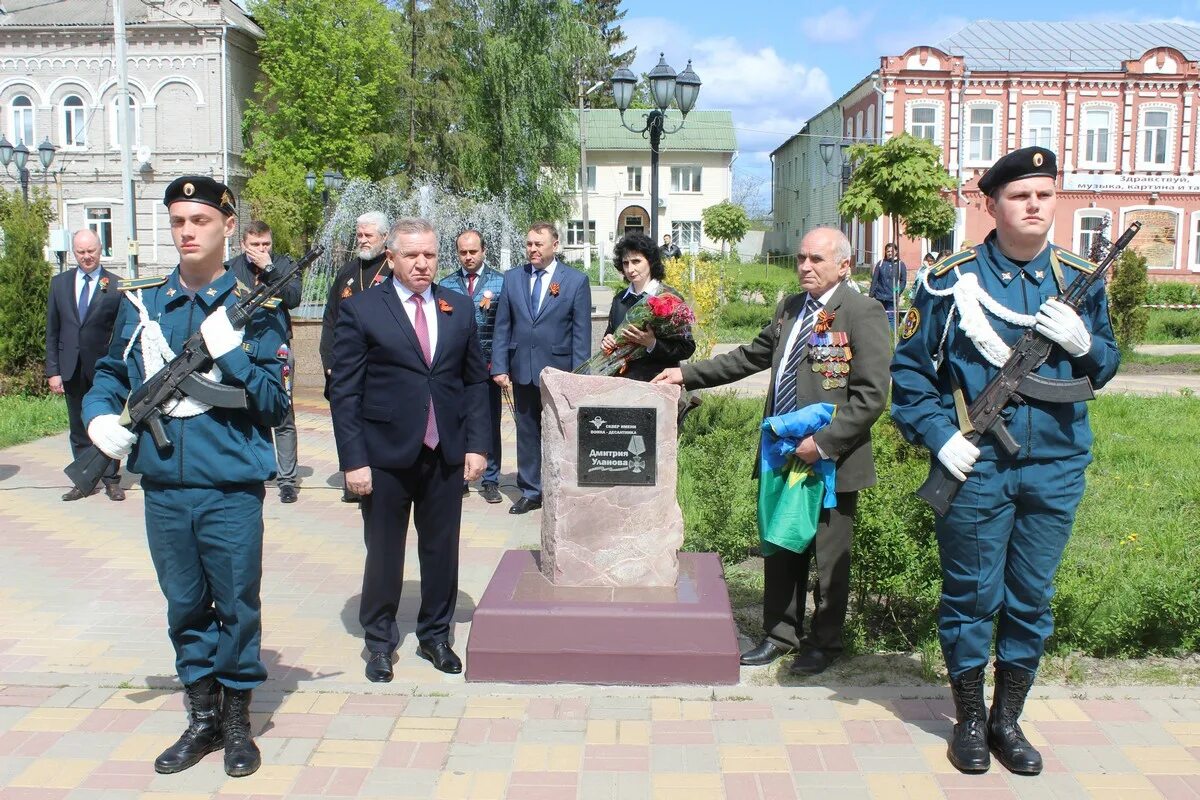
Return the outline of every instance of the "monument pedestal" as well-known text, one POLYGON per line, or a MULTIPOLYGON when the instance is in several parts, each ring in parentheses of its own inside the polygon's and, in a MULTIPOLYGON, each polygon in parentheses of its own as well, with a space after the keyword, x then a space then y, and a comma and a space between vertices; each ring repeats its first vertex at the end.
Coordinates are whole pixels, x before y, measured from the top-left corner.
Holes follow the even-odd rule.
POLYGON ((713 553, 679 553, 679 578, 673 587, 556 586, 543 575, 539 551, 507 550, 474 612, 467 648, 466 680, 474 682, 616 684, 641 685, 685 684, 732 685, 739 680, 739 653, 735 626, 719 558, 713 553))

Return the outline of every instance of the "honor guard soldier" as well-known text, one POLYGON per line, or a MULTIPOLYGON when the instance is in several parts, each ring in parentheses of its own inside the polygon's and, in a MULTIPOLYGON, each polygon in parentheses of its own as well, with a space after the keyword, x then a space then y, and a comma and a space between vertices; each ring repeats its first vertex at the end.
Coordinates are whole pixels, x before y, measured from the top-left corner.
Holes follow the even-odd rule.
POLYGON ((982 772, 990 767, 989 748, 1012 773, 1037 774, 1042 770, 1042 757, 1023 735, 1018 720, 1052 628, 1053 583, 1083 492, 1092 439, 1085 402, 1028 398, 1007 408, 1002 417, 1013 440, 1004 447, 994 434, 983 434, 977 447, 964 435, 972 432, 965 410, 1003 364, 1025 330, 1031 327, 1055 344, 1035 377, 1053 382, 1085 378, 1099 388, 1117 372, 1119 357, 1109 321, 1103 282, 1096 282, 1077 310, 1057 299, 1080 273, 1093 271, 1096 265, 1048 242, 1047 234, 1055 218, 1057 164, 1054 152, 1031 146, 1002 156, 978 182, 996 226, 981 245, 951 254, 928 271, 900 328, 900 342, 892 361, 893 417, 907 440, 924 447, 963 485, 945 514, 934 521, 943 579, 937 628, 956 707, 956 723, 948 751, 949 761, 962 772, 982 772), (984 674, 995 627, 995 684, 990 714, 984 707, 984 674))
POLYGON ((273 302, 255 312, 243 330, 234 330, 226 311, 245 290, 223 266, 224 243, 236 227, 234 199, 227 186, 204 176, 185 176, 169 184, 164 200, 180 262, 166 277, 129 281, 119 287, 124 296, 108 355, 98 363, 95 384, 84 400, 83 413, 91 441, 110 458, 130 457, 130 468, 142 476, 148 545, 161 588, 167 600, 168 632, 176 653, 176 669, 188 697, 189 725, 177 742, 156 758, 155 769, 162 774, 186 770, 208 753, 224 748, 225 771, 232 776, 250 775, 262 762, 250 733, 251 690, 267 678, 260 656, 260 599, 264 482, 276 472, 271 430, 285 418, 289 407, 279 355, 286 341, 285 319, 273 302), (213 408, 186 397, 161 410, 168 444, 160 449, 148 431, 130 432, 117 418, 128 396, 174 357, 197 330, 215 364, 209 378, 245 392, 245 408, 213 408))

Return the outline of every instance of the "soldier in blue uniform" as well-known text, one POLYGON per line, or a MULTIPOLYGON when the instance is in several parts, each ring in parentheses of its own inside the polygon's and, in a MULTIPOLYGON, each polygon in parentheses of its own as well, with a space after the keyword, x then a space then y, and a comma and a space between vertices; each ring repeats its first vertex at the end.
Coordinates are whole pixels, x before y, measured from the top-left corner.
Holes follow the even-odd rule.
MULTIPOLYGON (((481 234, 477 230, 467 229, 456 238, 456 252, 462 268, 443 279, 439 285, 465 295, 473 301, 476 320, 478 340, 489 368, 492 360, 492 341, 496 317, 504 281, 502 273, 486 265, 486 247, 481 234)), ((481 483, 480 494, 486 502, 495 504, 503 501, 499 488, 502 443, 500 429, 501 405, 501 388, 493 382, 489 382, 489 412, 491 429, 491 446, 481 483)), ((469 484, 464 483, 463 495, 469 494, 469 484)))
POLYGON ((1085 402, 1049 403, 1030 399, 1005 411, 1006 426, 1020 448, 1012 457, 988 434, 975 447, 967 438, 966 407, 989 381, 1026 328, 1032 327, 1057 345, 1037 375, 1054 379, 1087 378, 1098 388, 1114 375, 1120 362, 1108 316, 1103 282, 1096 284, 1077 312, 1056 299, 1079 274, 1096 269, 1093 263, 1048 243, 1047 234, 1055 216, 1057 164, 1053 151, 1032 146, 1005 155, 978 181, 996 228, 981 245, 949 255, 928 272, 900 329, 901 340, 892 361, 893 417, 907 440, 925 447, 963 484, 947 514, 934 522, 944 580, 939 615, 939 636, 955 700, 957 721, 948 750, 949 761, 963 772, 982 772, 990 767, 989 747, 1011 772, 1036 775, 1042 769, 1041 756, 1022 734, 1018 721, 1053 625, 1050 607, 1054 579, 1082 495, 1092 440, 1085 402), (995 686, 990 713, 984 706, 984 669, 989 659, 994 624, 996 643, 995 686))
POLYGON ((276 472, 271 428, 280 424, 290 408, 278 355, 287 339, 283 315, 277 308, 259 308, 243 331, 233 329, 226 310, 246 291, 223 266, 224 242, 235 231, 234 200, 227 187, 205 176, 184 176, 169 184, 164 199, 180 264, 166 277, 125 282, 109 354, 98 362, 95 383, 82 404, 90 440, 104 453, 117 460, 131 454, 130 469, 142 475, 148 546, 167 603, 168 631, 176 653, 176 669, 189 701, 189 725, 179 740, 155 760, 156 771, 169 774, 189 768, 210 752, 224 748, 225 771, 235 777, 257 771, 262 759, 250 735, 249 710, 252 688, 264 682, 267 673, 260 657, 260 600, 264 483, 276 472), (187 398, 163 409, 165 431, 172 445, 160 451, 147 431, 130 432, 117 417, 129 394, 173 357, 198 329, 215 364, 211 378, 246 391, 246 409, 211 408, 187 398))

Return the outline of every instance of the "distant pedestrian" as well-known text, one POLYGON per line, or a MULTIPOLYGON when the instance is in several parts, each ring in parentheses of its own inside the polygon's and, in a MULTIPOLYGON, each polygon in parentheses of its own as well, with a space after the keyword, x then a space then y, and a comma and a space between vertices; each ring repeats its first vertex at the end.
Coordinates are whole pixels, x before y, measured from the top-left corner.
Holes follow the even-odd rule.
POLYGON ((884 258, 877 263, 873 269, 870 288, 868 294, 883 305, 892 329, 895 330, 895 310, 900 295, 907 283, 907 266, 899 259, 897 246, 893 243, 885 245, 884 258))
POLYGON ((673 242, 670 234, 663 235, 663 244, 661 248, 661 255, 663 260, 677 258, 681 258, 682 254, 681 250, 678 245, 673 242))

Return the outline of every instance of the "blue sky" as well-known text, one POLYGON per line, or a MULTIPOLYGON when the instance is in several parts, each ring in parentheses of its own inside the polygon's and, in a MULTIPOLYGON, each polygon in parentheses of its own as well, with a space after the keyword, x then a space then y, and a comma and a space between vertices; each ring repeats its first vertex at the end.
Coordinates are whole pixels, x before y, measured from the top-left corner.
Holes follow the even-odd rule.
POLYGON ((877 67, 880 55, 899 54, 915 44, 933 44, 974 19, 1145 22, 1154 19, 1200 24, 1200 0, 1168 0, 1148 6, 1113 0, 1009 0, 1002 4, 914 0, 907 2, 815 2, 800 0, 625 0, 626 19, 621 24, 639 53, 633 69, 639 73, 652 67, 663 50, 670 65, 680 72, 690 57, 703 83, 697 108, 732 109, 741 153, 737 167, 766 175, 769 153, 811 117, 877 67))

